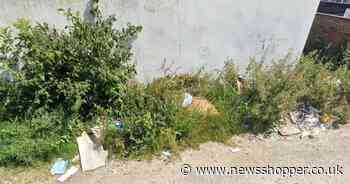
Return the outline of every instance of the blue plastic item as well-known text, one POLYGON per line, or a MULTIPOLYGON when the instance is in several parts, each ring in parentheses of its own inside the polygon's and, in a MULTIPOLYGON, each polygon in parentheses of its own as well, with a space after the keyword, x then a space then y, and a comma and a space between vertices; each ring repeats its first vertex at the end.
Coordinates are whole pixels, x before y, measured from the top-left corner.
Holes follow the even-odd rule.
POLYGON ((60 175, 64 174, 66 170, 68 165, 68 161, 67 160, 59 159, 55 161, 51 169, 51 173, 54 175, 60 175))
POLYGON ((124 127, 123 122, 119 120, 114 120, 113 123, 116 127, 118 129, 123 129, 124 127))

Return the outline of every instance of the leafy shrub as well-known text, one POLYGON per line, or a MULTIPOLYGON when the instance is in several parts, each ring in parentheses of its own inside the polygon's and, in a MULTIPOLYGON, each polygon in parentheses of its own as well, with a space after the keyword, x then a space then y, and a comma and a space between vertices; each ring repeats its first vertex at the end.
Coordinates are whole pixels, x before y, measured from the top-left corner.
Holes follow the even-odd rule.
POLYGON ((305 47, 304 51, 305 55, 314 54, 315 54, 315 59, 317 63, 323 64, 327 65, 327 67, 333 70, 335 70, 339 67, 346 66, 344 67, 350 68, 349 52, 350 48, 350 44, 348 41, 344 41, 336 43, 330 43, 326 41, 318 36, 312 36, 308 41, 305 47))
POLYGON ((231 126, 228 121, 224 122, 217 116, 213 116, 194 111, 190 111, 185 108, 181 107, 184 91, 191 91, 199 95, 205 96, 209 86, 209 83, 214 82, 205 77, 201 74, 197 73, 192 75, 191 74, 168 76, 158 79, 147 85, 140 85, 129 88, 126 96, 123 100, 122 114, 118 115, 123 123, 123 128, 119 129, 113 125, 108 128, 105 140, 105 144, 111 152, 117 153, 117 155, 136 157, 158 153, 162 150, 166 149, 177 150, 187 146, 197 146, 201 143, 209 140, 224 141, 231 133, 231 126))
POLYGON ((71 156, 75 153, 76 149, 74 142, 73 131, 78 123, 76 120, 65 117, 62 111, 56 111, 51 113, 43 112, 37 112, 32 119, 24 121, 16 120, 0 122, 0 165, 10 166, 11 165, 31 165, 36 162, 41 161, 48 161, 55 156, 60 156, 67 157, 71 156))
POLYGON ((237 95, 236 87, 233 81, 237 78, 238 74, 233 63, 226 64, 223 74, 224 85, 219 84, 210 90, 209 96, 213 97, 214 101, 218 105, 218 109, 225 113, 228 121, 235 123, 236 128, 252 131, 256 133, 265 132, 276 126, 278 126, 284 121, 281 121, 284 114, 293 110, 301 103, 308 104, 320 109, 324 112, 334 114, 343 118, 344 121, 348 120, 349 104, 349 74, 348 70, 345 66, 341 67, 334 71, 330 70, 324 65, 316 63, 315 56, 311 55, 300 58, 300 63, 296 64, 290 64, 287 57, 268 66, 260 64, 252 60, 246 72, 246 86, 242 94, 237 95), (226 76, 231 76, 231 78, 225 77, 226 76))
POLYGON ((166 100, 160 96, 154 95, 145 85, 139 85, 134 87, 130 87, 127 92, 125 97, 123 99, 123 104, 116 114, 115 116, 122 120, 123 126, 122 130, 118 130, 115 126, 109 126, 105 140, 105 144, 111 152, 115 152, 124 155, 136 156, 141 154, 154 153, 171 145, 168 144, 175 142, 175 132, 173 128, 174 127, 175 117, 178 107, 175 101, 170 99, 166 100), (116 141, 118 143, 112 143, 116 141))
POLYGON ((350 41, 347 45, 346 49, 343 53, 343 57, 342 62, 343 63, 345 64, 347 68, 350 68, 350 41))
MULTIPOLYGON (((3 103, 9 115, 16 116, 28 114, 32 114, 36 109, 44 107, 48 109, 54 109, 61 105, 66 109, 68 113, 79 113, 84 117, 90 115, 94 115, 99 108, 106 109, 120 105, 122 97, 125 93, 127 81, 136 73, 133 65, 129 63, 131 55, 131 43, 137 34, 141 29, 141 27, 129 25, 121 30, 114 29, 112 24, 116 21, 114 17, 103 18, 99 12, 94 22, 84 21, 77 15, 68 10, 65 14, 70 24, 62 30, 51 28, 46 24, 40 24, 33 26, 23 19, 15 25, 16 33, 12 32, 10 28, 5 28, 0 35, 0 54, 1 58, 0 62, 3 67, 13 75, 15 81, 14 86, 15 90, 11 91, 11 96, 9 91, 1 92, 4 97, 3 103)), ((1 87, 2 91, 9 87, 1 87)))
POLYGON ((113 28, 115 17, 103 18, 100 11, 95 10, 95 20, 89 22, 81 19, 77 14, 69 10, 64 13, 70 23, 62 30, 49 27, 46 23, 34 25, 25 20, 19 20, 15 25, 15 30, 8 28, 0 29, 0 69, 8 74, 8 77, 0 77, 0 165, 29 165, 36 161, 46 161, 55 156, 76 151, 74 141, 76 136, 89 126, 95 124, 95 120, 101 114, 114 111, 119 115, 127 115, 119 112, 126 109, 123 100, 127 99, 127 81, 135 75, 135 66, 130 63, 131 51, 131 44, 142 27, 130 25, 120 30, 113 28))

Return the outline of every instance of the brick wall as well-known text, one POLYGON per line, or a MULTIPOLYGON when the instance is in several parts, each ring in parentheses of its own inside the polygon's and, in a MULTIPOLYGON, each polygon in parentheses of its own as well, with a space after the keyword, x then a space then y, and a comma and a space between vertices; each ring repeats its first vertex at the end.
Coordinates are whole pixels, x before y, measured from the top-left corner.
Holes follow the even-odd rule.
POLYGON ((348 18, 337 16, 326 14, 318 13, 315 18, 309 36, 308 40, 308 44, 310 44, 310 42, 314 42, 318 39, 319 40, 326 41, 324 42, 335 44, 343 41, 348 40, 350 41, 350 18, 348 18))

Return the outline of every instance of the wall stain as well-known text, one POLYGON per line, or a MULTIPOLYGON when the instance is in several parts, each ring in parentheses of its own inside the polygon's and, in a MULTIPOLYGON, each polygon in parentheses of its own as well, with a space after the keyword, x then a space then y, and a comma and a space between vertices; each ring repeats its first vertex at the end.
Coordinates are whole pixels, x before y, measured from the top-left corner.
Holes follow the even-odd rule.
POLYGON ((199 55, 201 59, 206 59, 211 55, 211 51, 209 47, 207 46, 201 46, 199 49, 199 55))
POLYGON ((145 2, 144 9, 149 12, 152 13, 154 13, 161 10, 171 8, 176 6, 177 2, 176 0, 146 0, 145 2))
POLYGON ((120 7, 128 9, 136 9, 139 5, 139 0, 119 0, 118 3, 120 7))

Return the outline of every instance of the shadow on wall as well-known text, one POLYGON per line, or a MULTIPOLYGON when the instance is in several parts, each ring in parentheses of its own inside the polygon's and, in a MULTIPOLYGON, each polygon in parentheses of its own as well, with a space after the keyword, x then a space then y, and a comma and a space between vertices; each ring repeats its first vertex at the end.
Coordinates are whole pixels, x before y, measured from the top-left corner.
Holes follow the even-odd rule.
POLYGON ((350 4, 337 3, 331 2, 325 2, 321 1, 318 10, 318 12, 323 13, 331 14, 341 16, 343 16, 347 8, 350 8, 350 4))
POLYGON ((95 18, 93 14, 92 15, 92 11, 95 5, 96 1, 97 0, 89 0, 84 11, 83 16, 85 20, 90 22, 94 22, 95 18))

